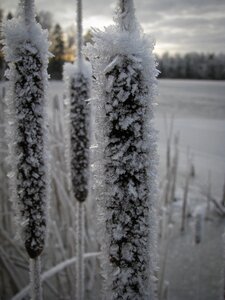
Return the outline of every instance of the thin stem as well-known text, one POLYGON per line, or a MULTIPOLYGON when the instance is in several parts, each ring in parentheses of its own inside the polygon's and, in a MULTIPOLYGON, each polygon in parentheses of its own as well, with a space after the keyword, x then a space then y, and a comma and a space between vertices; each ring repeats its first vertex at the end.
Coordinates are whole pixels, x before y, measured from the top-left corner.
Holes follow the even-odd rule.
MULTIPOLYGON (((53 267, 49 270, 43 273, 41 277, 41 281, 42 283, 47 281, 50 277, 51 278, 57 274, 58 274, 63 270, 68 267, 77 262, 77 258, 76 257, 72 257, 72 258, 66 260, 60 263, 53 267)), ((24 298, 28 294, 30 289, 30 285, 28 285, 15 295, 12 299, 13 300, 20 300, 24 298)), ((90 252, 92 253, 88 253, 84 254, 84 259, 88 259, 93 257, 97 257, 100 256, 101 252, 90 252)))
POLYGON ((136 26, 135 18, 134 13, 134 9, 133 0, 119 0, 119 3, 120 13, 118 17, 118 19, 119 25, 122 31, 125 31, 132 32, 136 26))
POLYGON ((42 300, 42 295, 41 276, 41 263, 40 256, 34 259, 30 259, 30 275, 31 293, 31 300, 42 300))
POLYGON ((125 11, 125 6, 126 0, 122 0, 120 1, 121 13, 123 14, 125 11))
POLYGON ((76 247, 77 253, 76 252, 77 257, 76 272, 76 300, 83 300, 84 298, 84 247, 84 203, 77 201, 77 227, 76 225, 77 230, 76 239, 77 239, 76 243, 76 247))
POLYGON ((225 206, 225 182, 224 180, 223 190, 222 201, 222 205, 225 206))
POLYGON ((187 205, 188 195, 189 189, 190 173, 189 169, 188 168, 188 172, 186 176, 186 180, 184 190, 184 195, 182 207, 182 215, 181 228, 181 232, 184 232, 185 228, 186 215, 187 205))
POLYGON ((82 0, 77 0, 77 52, 78 64, 78 68, 81 69, 82 59, 82 47, 83 43, 82 34, 82 0))
POLYGON ((206 215, 206 219, 209 218, 210 211, 210 207, 211 191, 211 171, 209 171, 208 174, 208 187, 207 196, 207 200, 206 215))
POLYGON ((20 5, 22 9, 22 13, 26 24, 28 26, 30 25, 32 21, 34 21, 35 16, 34 7, 34 0, 21 0, 20 5))

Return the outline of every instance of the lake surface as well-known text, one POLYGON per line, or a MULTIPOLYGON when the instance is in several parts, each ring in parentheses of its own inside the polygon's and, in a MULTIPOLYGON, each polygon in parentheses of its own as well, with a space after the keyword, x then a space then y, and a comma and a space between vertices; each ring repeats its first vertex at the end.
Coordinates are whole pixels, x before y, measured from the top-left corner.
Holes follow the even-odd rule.
POLYGON ((215 119, 225 119, 225 81, 217 81, 195 80, 166 80, 159 80, 159 88, 158 105, 157 113, 166 115, 171 117, 173 114, 175 118, 183 117, 199 117, 215 119))
POLYGON ((166 151, 166 140, 171 126, 174 135, 178 133, 180 138, 179 147, 180 157, 179 168, 184 174, 187 169, 187 151, 193 158, 193 163, 196 169, 196 179, 203 192, 207 189, 209 171, 211 172, 212 184, 212 188, 213 192, 218 198, 222 197, 222 191, 225 178, 225 81, 208 81, 186 80, 159 80, 159 88, 158 105, 156 109, 156 120, 155 125, 159 132, 159 142, 160 164, 161 173, 165 165, 166 151))
MULTIPOLYGON (((156 113, 155 126, 159 133, 160 170, 163 171, 165 165, 166 149, 166 142, 169 129, 172 123, 173 135, 179 133, 180 139, 179 145, 180 157, 180 168, 185 174, 187 167, 187 150, 191 153, 196 168, 197 178, 202 186, 206 185, 209 170, 212 174, 213 189, 218 196, 222 196, 222 187, 224 182, 225 172, 225 81, 186 80, 166 80, 159 80, 159 95, 156 100, 157 104, 155 111, 156 113)), ((56 96, 63 101, 64 85, 62 81, 50 81, 49 88, 49 102, 56 96)), ((4 83, 0 83, 0 88, 3 84, 4 83)))
MULTIPOLYGON (((158 116, 163 114, 169 117, 173 116, 177 118, 184 117, 199 117, 215 119, 225 119, 225 81, 187 80, 159 79, 159 94, 156 101, 159 104, 156 109, 156 115, 158 116)), ((65 91, 63 81, 50 81, 49 87, 49 99, 52 99, 56 95, 62 99, 65 91)), ((6 84, 0 81, 0 87, 6 84)))

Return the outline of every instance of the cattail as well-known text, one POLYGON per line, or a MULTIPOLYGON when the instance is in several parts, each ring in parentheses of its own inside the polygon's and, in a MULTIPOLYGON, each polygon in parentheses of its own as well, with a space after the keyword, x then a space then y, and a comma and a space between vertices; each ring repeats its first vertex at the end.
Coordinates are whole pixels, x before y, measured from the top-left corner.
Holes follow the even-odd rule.
POLYGON ((156 146, 156 134, 152 124, 153 114, 153 100, 155 95, 157 71, 155 65, 155 60, 152 54, 153 45, 143 36, 135 17, 133 1, 129 0, 120 0, 115 19, 117 25, 106 28, 104 32, 98 31, 94 33, 94 45, 88 45, 87 54, 92 63, 94 76, 96 80, 94 88, 97 95, 96 111, 97 133, 99 157, 99 166, 102 172, 96 171, 102 176, 97 178, 100 186, 99 203, 102 218, 103 238, 102 244, 103 256, 102 266, 105 279, 105 299, 155 299, 155 289, 154 276, 156 269, 156 203, 156 167, 157 163, 156 146))
POLYGON ((164 284, 164 286, 162 300, 168 300, 169 298, 169 282, 166 281, 164 284))
POLYGON ((48 76, 47 71, 48 59, 49 55, 48 50, 47 32, 43 31, 40 26, 35 20, 34 7, 34 0, 21 0, 20 3, 17 17, 6 22, 3 28, 5 36, 5 43, 4 50, 5 56, 10 68, 7 75, 9 82, 7 101, 8 107, 8 114, 10 126, 9 133, 12 170, 9 175, 11 179, 13 199, 12 200, 16 207, 17 217, 20 224, 22 237, 27 252, 30 258, 35 260, 31 262, 31 279, 34 278, 33 289, 34 293, 32 299, 41 299, 41 293, 39 273, 39 261, 38 257, 43 250, 46 237, 47 215, 49 192, 47 157, 46 102, 46 92, 48 76))
POLYGON ((171 190, 170 201, 172 202, 176 200, 175 198, 176 190, 177 173, 179 157, 179 147, 178 149, 179 143, 179 135, 176 135, 175 138, 175 143, 174 141, 175 151, 173 160, 172 175, 173 175, 172 182, 171 190))
POLYGON ((187 212, 188 200, 188 195, 189 193, 191 173, 190 174, 191 166, 190 168, 191 164, 189 155, 189 151, 188 153, 188 170, 186 175, 184 188, 183 201, 182 205, 181 220, 181 229, 180 227, 181 232, 183 232, 185 231, 186 223, 187 212))
POLYGON ((207 194, 207 201, 206 212, 205 217, 207 220, 210 216, 210 202, 212 197, 211 194, 211 187, 212 183, 211 176, 211 171, 209 171, 208 174, 208 179, 207 194))
POLYGON ((90 63, 84 60, 82 53, 82 0, 77 0, 77 44, 78 52, 77 61, 73 64, 66 64, 64 70, 64 79, 67 85, 68 113, 67 115, 69 128, 69 134, 68 141, 69 147, 67 155, 67 160, 69 164, 71 187, 74 198, 77 200, 76 219, 76 248, 78 260, 76 266, 76 300, 82 300, 84 297, 84 267, 83 263, 84 241, 84 201, 88 198, 89 182, 89 155, 90 133, 90 105, 88 101, 90 97, 91 75, 91 68, 90 63))
POLYGON ((46 94, 47 80, 48 48, 47 33, 41 29, 40 25, 36 23, 34 16, 34 1, 24 0, 20 2, 20 12, 17 18, 8 21, 4 24, 5 42, 4 50, 6 59, 9 63, 10 69, 7 75, 9 80, 8 103, 9 107, 11 150, 11 162, 14 170, 8 175, 12 178, 14 202, 18 205, 18 215, 23 228, 22 234, 26 249, 31 259, 36 257, 43 251, 46 234, 46 223, 48 195, 49 189, 46 150, 46 94))
POLYGON ((222 206, 225 206, 225 182, 224 180, 223 188, 222 201, 221 200, 222 206))
POLYGON ((86 200, 88 193, 89 165, 89 134, 90 112, 90 105, 87 100, 89 99, 90 95, 91 69, 90 64, 82 59, 82 68, 80 69, 77 61, 73 64, 65 64, 64 73, 64 77, 67 87, 67 99, 70 101, 67 106, 69 109, 69 129, 70 133, 69 142, 70 146, 69 153, 70 158, 69 158, 71 178, 73 194, 77 201, 83 202, 86 200))
POLYGON ((72 185, 72 189, 74 196, 79 202, 83 202, 86 200, 88 193, 89 171, 89 145, 90 133, 89 135, 90 127, 90 104, 87 102, 90 97, 91 73, 91 67, 90 63, 84 60, 82 54, 82 36, 81 13, 82 8, 80 0, 77 0, 78 11, 77 15, 78 33, 77 35, 78 39, 78 60, 72 64, 65 64, 64 71, 64 80, 66 84, 67 104, 68 111, 67 118, 69 125, 69 135, 68 140, 70 148, 67 154, 69 157, 69 166, 72 185))
POLYGON ((198 212, 195 217, 195 243, 197 244, 201 243, 202 238, 202 234, 203 220, 202 212, 198 212))

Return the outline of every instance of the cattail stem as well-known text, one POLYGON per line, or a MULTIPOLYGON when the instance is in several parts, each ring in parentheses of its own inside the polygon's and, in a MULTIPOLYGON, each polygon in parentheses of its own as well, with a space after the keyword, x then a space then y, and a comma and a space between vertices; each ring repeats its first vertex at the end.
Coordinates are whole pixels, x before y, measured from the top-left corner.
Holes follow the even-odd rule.
POLYGON ((187 206, 188 196, 189 188, 190 176, 190 172, 188 167, 188 171, 186 177, 184 191, 183 201, 182 208, 181 225, 181 232, 184 232, 185 230, 186 219, 187 211, 187 206))
POLYGON ((195 218, 195 243, 197 244, 201 243, 202 238, 202 234, 203 220, 202 213, 198 213, 195 218))
POLYGON ((25 20, 27 24, 29 24, 33 21, 35 16, 34 9, 34 0, 25 0, 25 20))
POLYGON ((171 202, 173 202, 175 201, 176 191, 177 173, 178 168, 179 154, 178 144, 179 142, 179 135, 176 135, 175 138, 175 151, 173 163, 173 178, 171 190, 171 194, 170 198, 171 202))
POLYGON ((225 179, 224 181, 223 189, 222 202, 221 200, 222 206, 224 206, 225 208, 225 179))
POLYGON ((31 296, 31 300, 42 300, 42 296, 41 277, 41 263, 40 256, 34 259, 30 259, 30 272, 31 296))
POLYGON ((83 44, 82 31, 82 0, 77 0, 77 59, 79 71, 81 71, 82 57, 82 48, 83 44))
POLYGON ((76 229, 76 254, 77 258, 76 271, 76 277, 77 275, 76 282, 76 300, 83 300, 84 298, 84 203, 77 201, 77 207, 76 211, 77 215, 76 220, 77 220, 76 229))
POLYGON ((134 7, 133 0, 119 0, 119 5, 120 12, 118 16, 117 15, 119 27, 122 31, 131 32, 135 29, 137 24, 136 23, 134 12, 134 7))
POLYGON ((209 217, 210 213, 210 208, 211 192, 211 183, 212 185, 211 178, 211 171, 209 171, 208 174, 208 183, 207 190, 208 188, 207 195, 207 202, 206 213, 205 217, 207 220, 210 216, 209 217))
MULTIPOLYGON (((22 10, 22 12, 25 22, 25 23, 28 27, 35 19, 35 13, 34 4, 34 0, 21 0, 20 2, 20 6, 22 10)), ((29 28, 28 29, 29 31, 29 28)))

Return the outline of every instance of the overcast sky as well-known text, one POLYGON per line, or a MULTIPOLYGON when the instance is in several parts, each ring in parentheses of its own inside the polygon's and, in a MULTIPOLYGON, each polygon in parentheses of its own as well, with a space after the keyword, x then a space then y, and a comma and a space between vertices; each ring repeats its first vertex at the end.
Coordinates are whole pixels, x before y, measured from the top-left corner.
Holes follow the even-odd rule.
MULTIPOLYGON (((137 16, 143 27, 146 33, 152 35, 156 41, 156 52, 161 53, 168 51, 172 53, 179 52, 181 53, 193 51, 204 52, 225 52, 225 0, 135 0, 137 16)), ((91 27, 98 27, 102 28, 112 23, 112 18, 114 7, 116 0, 83 0, 84 11, 83 12, 85 29, 91 27)), ((36 5, 37 11, 42 10, 46 10, 52 13, 54 17, 54 21, 60 23, 64 28, 70 25, 74 22, 75 14, 75 0, 36 0, 36 5)), ((18 0, 0 0, 0 7, 6 11, 10 10, 14 13, 18 0)))

